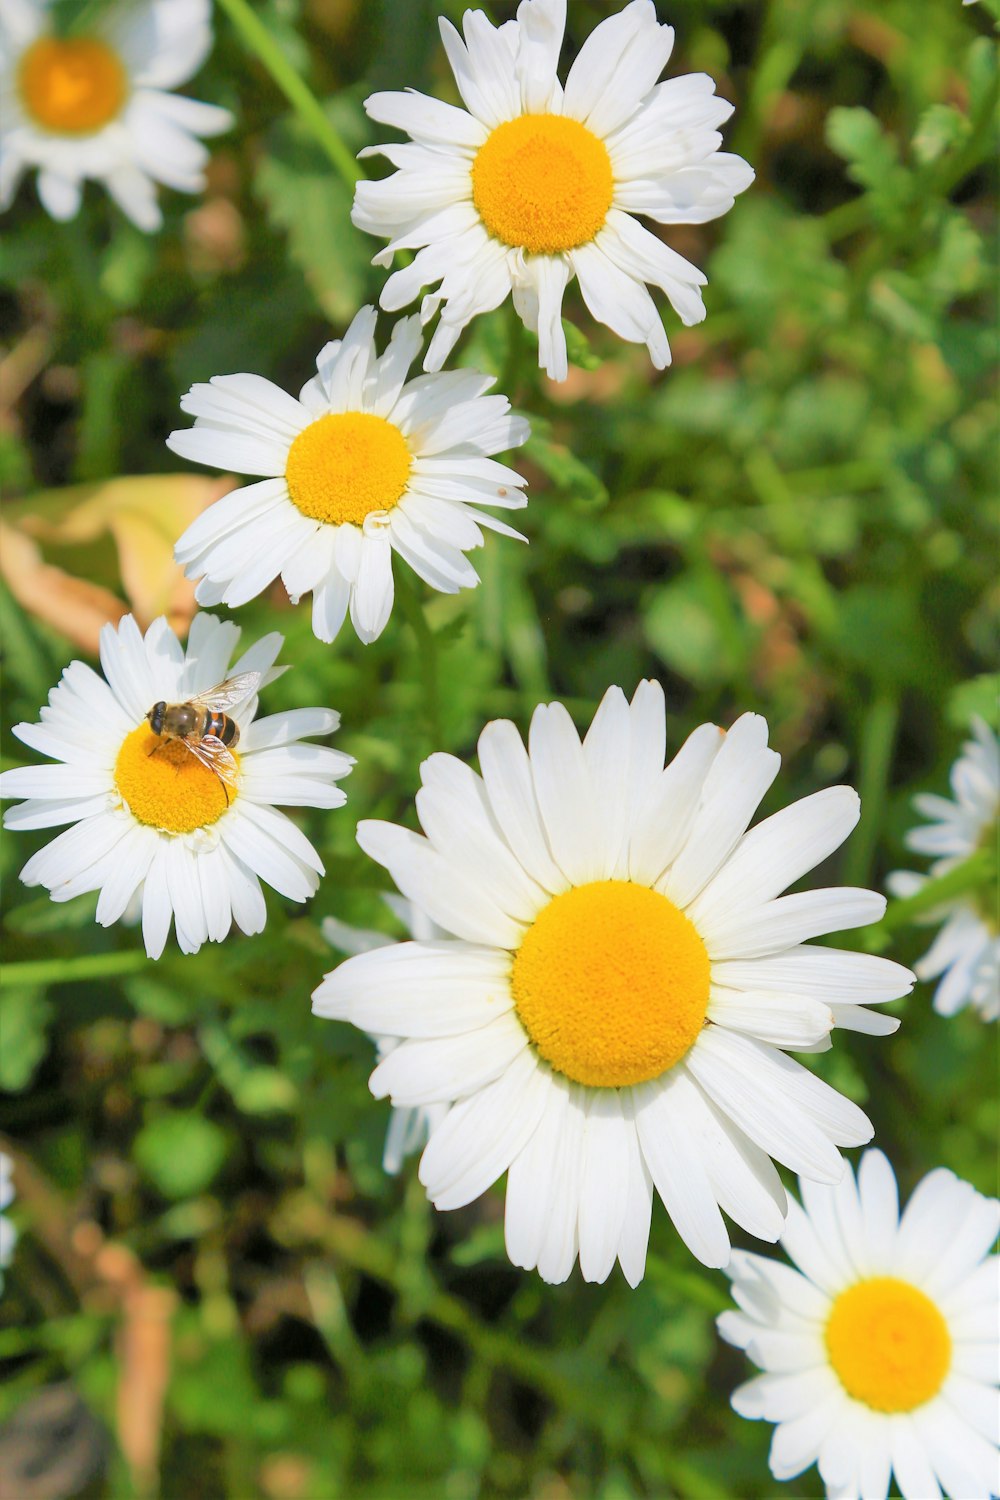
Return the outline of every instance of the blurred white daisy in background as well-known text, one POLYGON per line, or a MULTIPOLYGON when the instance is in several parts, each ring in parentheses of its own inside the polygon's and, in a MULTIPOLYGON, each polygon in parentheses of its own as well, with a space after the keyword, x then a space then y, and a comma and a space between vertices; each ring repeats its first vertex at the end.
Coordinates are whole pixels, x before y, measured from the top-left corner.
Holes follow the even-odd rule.
MULTIPOLYGON (((383 1167, 387 1173, 398 1174, 405 1158, 425 1145, 433 1129, 447 1114, 447 1104, 434 1103, 410 1108, 393 1108, 384 1146, 383 1167)), ((327 917, 322 924, 322 931, 328 942, 343 954, 354 955, 393 945, 396 940, 382 932, 352 927, 333 917, 327 917)), ((412 938, 421 941, 431 941, 444 935, 434 922, 410 902, 393 893, 384 893, 383 900, 412 938)), ((398 1037, 373 1037, 380 1061, 398 1045, 398 1037)))
POLYGON ((12 1178, 13 1164, 10 1157, 0 1151, 0 1293, 4 1283, 3 1271, 9 1266, 17 1240, 17 1232, 10 1218, 2 1211, 7 1209, 13 1201, 15 1196, 12 1178))
POLYGON ((200 603, 240 606, 280 576, 293 603, 311 590, 313 631, 324 643, 334 640, 348 611, 361 641, 372 642, 385 628, 393 603, 392 550, 432 587, 448 594, 477 584, 480 578, 464 553, 483 544, 483 527, 523 540, 511 527, 477 508, 484 505, 513 510, 525 506, 522 477, 490 456, 525 442, 530 429, 503 395, 485 395, 494 378, 468 369, 406 379, 423 341, 419 317, 399 321, 381 358, 375 348, 376 310, 366 306, 356 315, 342 341, 329 342, 317 358, 317 372, 295 399, 262 377, 248 374, 220 376, 192 388, 180 405, 197 419, 193 428, 174 431, 166 442, 175 453, 194 462, 266 478, 230 493, 204 512, 180 537, 174 554, 191 579, 200 579, 195 595, 200 603))
POLYGON ((194 953, 206 940, 223 941, 233 922, 248 935, 261 931, 267 919, 261 879, 289 900, 303 902, 315 891, 325 868, 310 841, 274 804, 336 808, 347 799, 336 783, 349 773, 353 758, 307 739, 337 729, 340 715, 327 708, 301 708, 257 719, 257 689, 225 710, 238 727, 230 783, 179 740, 156 734, 147 717, 156 704, 184 703, 225 680, 247 673, 263 688, 285 669, 273 667, 284 638, 276 633, 262 638, 230 666, 241 630, 206 614, 194 618, 185 650, 162 617, 143 636, 131 615, 101 633, 102 678, 82 661, 70 663, 36 724, 17 724, 13 732, 27 745, 61 764, 13 769, 0 774, 0 796, 30 799, 5 813, 6 828, 33 829, 72 824, 28 861, 20 875, 26 885, 44 885, 57 902, 99 890, 96 918, 105 927, 119 920, 139 895, 146 952, 155 959, 162 953, 173 918, 181 950, 194 953))
POLYGON ((422 303, 425 322, 441 307, 441 318, 425 358, 425 369, 438 370, 469 320, 500 305, 510 293, 525 325, 539 335, 539 363, 555 381, 567 375, 567 350, 561 319, 563 293, 573 276, 592 315, 626 340, 645 343, 656 369, 670 364, 669 342, 647 284, 661 288, 685 326, 704 319, 703 273, 636 221, 639 214, 663 224, 698 224, 725 214, 755 173, 740 157, 720 151, 719 127, 733 107, 715 96, 713 80, 702 73, 656 83, 672 51, 674 30, 658 23, 652 0, 635 0, 593 29, 561 85, 556 74, 566 21, 566 0, 521 0, 516 19, 495 29, 480 10, 463 15, 464 42, 448 20, 440 20, 442 38, 466 111, 413 91, 374 93, 364 104, 371 119, 407 132, 411 142, 367 149, 385 156, 397 170, 384 180, 358 183, 352 220, 362 229, 391 241, 373 263, 389 267, 397 250, 417 249, 414 260, 387 280, 379 300, 387 311, 407 306, 424 286, 437 287, 422 303))
MULTIPOLYGON (((955 801, 931 793, 914 797, 914 807, 932 822, 909 831, 905 841, 910 850, 933 857, 928 876, 902 871, 889 875, 888 886, 893 895, 902 899, 917 893, 927 881, 945 874, 983 848, 991 848, 996 856, 1000 810, 1000 745, 994 732, 978 717, 972 720, 972 738, 965 743, 949 774, 955 801)), ((930 949, 914 967, 919 980, 939 979, 933 1002, 934 1010, 947 1017, 971 1004, 986 1021, 1000 1017, 1000 912, 997 908, 997 887, 994 879, 978 900, 974 892, 943 903, 918 919, 923 924, 943 924, 930 949)))
POLYGON ((920 1182, 900 1219, 893 1168, 879 1150, 863 1155, 856 1184, 850 1169, 835 1188, 802 1181, 803 1207, 791 1198, 782 1244, 797 1268, 748 1252, 734 1251, 729 1270, 739 1311, 727 1311, 717 1319, 720 1334, 747 1353, 763 1372, 733 1392, 732 1406, 743 1417, 776 1422, 770 1453, 771 1471, 778 1480, 792 1479, 817 1462, 829 1496, 841 1500, 886 1500, 892 1475, 904 1500, 983 1500, 1000 1492, 1000 1402, 996 1388, 1000 1371, 1000 1261, 989 1253, 1000 1228, 1000 1205, 944 1169, 934 1170, 920 1182))
POLYGON ((163 223, 154 183, 192 194, 202 190, 208 153, 198 136, 212 136, 229 129, 234 120, 227 110, 171 93, 201 67, 212 45, 210 0, 142 0, 135 4, 114 4, 97 12, 90 27, 64 36, 52 32, 49 0, 0 0, 0 209, 9 207, 24 171, 38 168, 38 193, 47 212, 57 220, 73 219, 79 210, 84 180, 100 179, 120 208, 141 230, 154 231, 163 223))
POLYGON ((401 1040, 371 1076, 372 1092, 401 1106, 452 1104, 421 1157, 420 1178, 438 1209, 461 1208, 507 1172, 506 1239, 511 1261, 557 1283, 568 1276, 578 1255, 585 1279, 602 1282, 618 1259, 632 1286, 643 1276, 654 1185, 689 1248, 708 1266, 723 1266, 731 1248, 719 1205, 749 1232, 773 1241, 784 1223, 785 1196, 771 1157, 818 1181, 837 1182, 844 1168, 837 1146, 865 1143, 873 1132, 866 1115, 782 1050, 823 1050, 835 1025, 885 1035, 899 1022, 865 1008, 906 994, 914 976, 895 963, 865 954, 805 946, 806 939, 878 920, 885 898, 865 890, 837 889, 778 895, 839 846, 858 820, 859 798, 849 787, 827 788, 746 830, 780 765, 761 716, 744 714, 727 734, 710 723, 694 731, 665 770, 665 704, 659 684, 644 682, 629 705, 620 689, 609 689, 582 744, 565 708, 557 702, 535 710, 527 752, 512 722, 490 722, 479 739, 480 776, 449 754, 426 760, 415 805, 425 837, 386 822, 363 821, 357 832, 362 849, 388 869, 401 893, 451 937, 397 944, 347 959, 316 989, 315 1013, 401 1040))

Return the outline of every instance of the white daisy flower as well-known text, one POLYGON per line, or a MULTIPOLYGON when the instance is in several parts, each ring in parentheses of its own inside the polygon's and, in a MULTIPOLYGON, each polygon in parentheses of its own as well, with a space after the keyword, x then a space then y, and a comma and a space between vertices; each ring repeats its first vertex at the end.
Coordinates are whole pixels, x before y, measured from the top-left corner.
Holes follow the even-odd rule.
POLYGON ((185 650, 162 617, 143 636, 131 615, 102 630, 100 648, 104 679, 79 660, 69 664, 36 725, 19 723, 13 732, 26 744, 60 764, 15 769, 0 774, 0 796, 30 799, 6 813, 5 827, 27 829, 73 824, 29 860, 20 875, 26 885, 44 885, 56 902, 98 890, 97 921, 107 927, 120 919, 136 896, 140 897, 145 949, 151 958, 161 956, 173 917, 180 949, 194 953, 206 940, 223 941, 233 922, 246 934, 261 932, 267 919, 260 878, 289 900, 302 902, 315 892, 325 868, 312 844, 274 804, 335 808, 345 803, 345 793, 335 784, 350 772, 352 757, 306 740, 336 730, 340 715, 326 708, 302 708, 257 719, 257 690, 282 673, 273 665, 284 640, 278 633, 263 637, 230 666, 241 630, 206 614, 193 620, 185 650), (154 731, 155 709, 201 697, 207 705, 226 701, 227 724, 210 726, 214 758, 192 753, 180 739, 154 731), (209 690, 237 678, 229 694, 212 694, 209 690))
POLYGON ((398 171, 382 181, 358 183, 353 213, 356 226, 391 241, 373 263, 389 267, 397 250, 418 249, 412 263, 390 276, 381 293, 382 308, 393 311, 410 303, 424 285, 438 287, 422 303, 425 322, 441 306, 441 318, 425 358, 425 369, 438 370, 469 320, 500 305, 511 292, 520 319, 539 337, 539 363, 555 381, 567 376, 567 351, 560 315, 565 287, 575 275, 592 316, 629 342, 645 342, 656 369, 671 362, 668 341, 647 284, 661 288, 686 326, 704 319, 703 273, 637 222, 637 213, 661 223, 703 223, 724 214, 752 181, 755 173, 740 157, 720 151, 719 127, 733 107, 714 96, 714 81, 703 73, 656 83, 673 49, 673 29, 658 23, 652 0, 636 0, 596 26, 576 57, 563 88, 556 74, 566 21, 566 0, 521 0, 516 19, 495 29, 480 10, 465 12, 464 41, 446 19, 438 24, 466 111, 413 91, 374 93, 364 105, 371 119, 408 132, 410 143, 369 148, 364 154, 381 153, 398 171))
POLYGON ((38 168, 38 193, 47 212, 57 220, 70 220, 78 213, 85 179, 101 179, 118 206, 143 231, 157 230, 163 221, 154 186, 158 182, 187 194, 202 191, 208 152, 198 137, 217 135, 233 124, 229 111, 172 93, 200 68, 212 45, 210 0, 144 0, 99 11, 89 31, 59 37, 51 31, 49 0, 0 0, 0 209, 9 207, 24 171, 38 168))
MULTIPOLYGON (((929 878, 939 877, 964 862, 981 847, 996 847, 998 819, 1000 815, 1000 744, 992 730, 978 717, 972 720, 973 738, 965 742, 949 776, 955 801, 929 793, 914 798, 914 807, 933 822, 910 831, 905 840, 911 850, 934 857, 928 876, 902 871, 891 874, 887 883, 892 894, 903 899, 918 892, 929 878)), ((948 1017, 971 1004, 986 1021, 1000 1017, 1000 938, 995 887, 979 901, 971 894, 946 902, 919 919, 922 923, 943 924, 930 949, 915 966, 917 977, 925 981, 940 977, 933 1003, 935 1011, 948 1017)))
POLYGON ((494 378, 467 369, 406 380, 422 341, 419 317, 398 321, 385 354, 377 357, 374 340, 377 311, 367 306, 357 314, 342 341, 329 342, 317 358, 317 372, 296 399, 257 375, 216 376, 208 385, 194 385, 181 407, 196 418, 195 427, 171 433, 167 445, 182 458, 266 478, 226 495, 198 518, 181 536, 174 553, 190 578, 201 578, 195 595, 201 604, 243 605, 280 575, 292 602, 313 591, 313 631, 324 643, 335 639, 347 611, 362 642, 372 642, 384 629, 393 604, 392 550, 434 589, 451 594, 480 580, 464 553, 483 544, 483 526, 524 541, 516 531, 478 508, 482 504, 511 510, 526 506, 522 477, 490 456, 525 442, 530 428, 501 395, 485 396, 494 378))
MULTIPOLYGON (((12 1222, 4 1213, 0 1212, 0 1293, 4 1285, 3 1271, 9 1266, 17 1240, 17 1232, 12 1222)), ((8 1208, 15 1197, 12 1179, 13 1162, 6 1154, 0 1152, 0 1211, 8 1208)))
POLYGON ((722 1338, 746 1351, 763 1372, 733 1392, 732 1406, 743 1417, 775 1422, 769 1465, 776 1479, 789 1481, 816 1461, 830 1500, 886 1500, 892 1475, 904 1500, 970 1500, 1000 1494, 998 1376, 1000 1353, 999 1258, 988 1255, 1000 1228, 1000 1201, 982 1196, 948 1170, 936 1169, 920 1182, 901 1218, 893 1169, 881 1151, 869 1150, 862 1156, 857 1183, 849 1169, 836 1187, 802 1181, 803 1207, 791 1198, 782 1243, 797 1269, 755 1254, 734 1251, 729 1270, 739 1311, 725 1311, 717 1321, 722 1338))
POLYGON ((773 1241, 783 1226, 786 1199, 770 1157, 822 1182, 838 1182, 844 1166, 836 1146, 864 1143, 873 1131, 864 1113, 781 1050, 822 1050, 834 1025, 884 1035, 899 1023, 864 1007, 906 994, 914 976, 894 963, 865 954, 804 946, 806 938, 875 921, 885 908, 881 895, 851 888, 778 895, 839 846, 858 820, 858 797, 846 786, 821 791, 746 831, 779 766, 761 716, 745 714, 727 735, 712 724, 697 728, 665 770, 665 706, 660 685, 646 681, 629 704, 619 688, 609 689, 582 744, 563 705, 540 706, 533 715, 528 752, 510 721, 489 723, 478 741, 480 776, 447 754, 425 761, 416 805, 425 837, 388 823, 365 821, 357 829, 361 848, 388 869, 401 892, 452 937, 405 943, 350 958, 324 980, 313 997, 316 1012, 401 1041, 371 1076, 372 1092, 400 1106, 452 1104, 422 1155, 419 1178, 440 1210, 467 1205, 507 1171, 506 1238, 512 1263, 561 1282, 578 1258, 586 1280, 604 1281, 617 1259, 632 1286, 643 1276, 654 1185, 687 1245, 707 1266, 725 1265, 730 1242, 719 1206, 750 1232, 773 1241))
MULTIPOLYGON (((447 1114, 447 1103, 432 1103, 411 1108, 404 1107, 393 1109, 387 1133, 383 1156, 383 1170, 394 1175, 399 1172, 406 1157, 423 1148, 435 1127, 447 1114)), ((356 928, 328 916, 322 923, 322 932, 330 944, 344 954, 355 955, 394 945, 395 940, 379 931, 356 928)), ((385 893, 382 899, 416 941, 431 941, 445 935, 428 916, 412 903, 393 893, 385 893)), ((379 1060, 388 1055, 400 1043, 397 1036, 373 1036, 379 1060)))

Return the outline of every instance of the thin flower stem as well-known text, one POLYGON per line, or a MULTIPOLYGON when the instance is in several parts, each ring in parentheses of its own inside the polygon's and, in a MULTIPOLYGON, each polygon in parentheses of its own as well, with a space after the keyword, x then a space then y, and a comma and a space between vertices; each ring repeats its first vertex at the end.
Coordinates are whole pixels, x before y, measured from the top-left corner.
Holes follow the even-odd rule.
POLYGON ((890 902, 881 921, 858 935, 860 944, 866 951, 879 952, 886 947, 896 931, 951 900, 985 888, 996 876, 996 863, 993 850, 979 849, 959 865, 938 877, 930 879, 911 896, 890 902))
POLYGON ((0 989, 9 989, 85 980, 108 978, 137 972, 147 966, 150 961, 142 950, 128 950, 75 957, 6 963, 0 971, 0 989))
POLYGON ((254 52, 303 121, 309 128, 348 188, 352 189, 364 174, 349 149, 308 86, 288 61, 274 38, 246 0, 219 0, 220 6, 227 14, 249 49, 254 52))

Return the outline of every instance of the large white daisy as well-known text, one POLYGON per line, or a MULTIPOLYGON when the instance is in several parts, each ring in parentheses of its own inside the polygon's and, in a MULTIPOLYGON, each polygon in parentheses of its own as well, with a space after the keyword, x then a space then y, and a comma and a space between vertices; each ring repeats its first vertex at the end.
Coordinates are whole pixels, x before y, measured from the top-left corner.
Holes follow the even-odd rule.
POLYGON ((723 1338, 743 1349, 763 1372, 735 1391, 731 1402, 740 1416, 776 1422, 769 1463, 776 1479, 791 1480, 815 1462, 832 1500, 886 1500, 891 1475, 905 1500, 982 1500, 1000 1493, 1000 1405, 996 1388, 1000 1371, 1000 1260, 988 1254, 1000 1228, 1000 1201, 982 1196, 951 1172, 940 1168, 922 1179, 900 1219, 896 1179, 883 1153, 870 1149, 862 1158, 857 1183, 849 1169, 836 1187, 802 1181, 803 1207, 791 1198, 782 1243, 797 1269, 749 1252, 735 1251, 729 1269, 739 1311, 725 1311, 717 1321, 723 1338))
MULTIPOLYGON (((998 821, 1000 814, 1000 744, 992 730, 978 717, 972 723, 973 735, 952 767, 950 779, 955 801, 931 793, 916 796, 913 806, 932 822, 909 832, 905 842, 910 849, 933 857, 928 876, 902 870, 889 876, 889 889, 898 898, 913 895, 930 879, 946 874, 983 847, 996 848, 998 821)), ((920 919, 922 923, 943 924, 931 947, 914 967, 920 980, 940 979, 934 995, 934 1009, 947 1017, 971 1004, 986 1021, 1000 1017, 1000 936, 995 883, 978 900, 970 894, 944 903, 920 919)))
POLYGON ((490 456, 525 442, 530 428, 502 395, 486 396, 494 378, 466 369, 406 380, 422 341, 419 317, 398 321, 385 354, 377 357, 374 340, 377 311, 367 306, 356 315, 343 340, 328 343, 317 359, 317 372, 296 399, 258 375, 215 376, 208 385, 195 385, 180 403, 196 420, 194 428, 176 431, 166 440, 174 452, 194 462, 266 478, 228 494, 195 521, 179 539, 174 553, 190 577, 201 579, 195 594, 201 604, 243 605, 280 575, 293 602, 313 591, 313 631, 323 642, 333 641, 348 610, 360 639, 371 643, 384 629, 393 604, 392 551, 435 589, 451 594, 480 580, 464 553, 483 544, 483 527, 523 540, 515 530, 479 509, 482 504, 511 510, 525 506, 522 477, 490 456))
POLYGON ((48 213, 57 220, 71 220, 78 211, 85 179, 101 179, 117 204, 140 229, 153 232, 163 223, 155 192, 156 182, 189 194, 202 191, 208 152, 198 137, 219 134, 233 124, 229 111, 171 93, 199 70, 212 45, 210 0, 142 0, 135 4, 117 4, 97 11, 90 29, 61 36, 52 31, 49 0, 0 0, 0 208, 9 207, 23 172, 37 167, 39 196, 48 213))
POLYGON ((713 80, 703 73, 656 83, 673 47, 673 29, 658 23, 652 0, 634 0, 595 28, 578 53, 563 88, 556 75, 567 15, 565 0, 522 0, 515 19, 495 29, 480 10, 463 15, 464 42, 448 20, 440 20, 442 38, 466 111, 412 91, 375 93, 364 104, 372 119, 408 132, 411 143, 374 147, 398 169, 385 180, 358 183, 352 219, 359 228, 391 240, 374 262, 387 267, 398 250, 418 249, 411 263, 388 278, 380 298, 384 309, 403 308, 426 286, 437 285, 422 305, 425 321, 441 306, 441 318, 425 358, 425 369, 438 370, 469 320, 500 305, 510 292, 523 323, 538 334, 540 365, 557 381, 567 375, 567 350, 561 320, 563 293, 574 275, 591 314, 629 342, 644 342, 657 369, 671 362, 668 341, 647 284, 662 288, 684 325, 702 321, 704 274, 636 221, 636 214, 664 223, 704 223, 726 212, 755 175, 742 158, 720 151, 719 127, 733 107, 715 96, 713 80))
POLYGON ((0 775, 0 796, 30 799, 6 813, 5 827, 26 830, 72 824, 28 861, 20 875, 26 885, 44 885, 56 902, 98 890, 97 921, 106 927, 119 920, 139 897, 146 952, 155 959, 162 953, 173 917, 179 945, 185 953, 226 937, 233 922, 248 935, 262 931, 267 917, 260 879, 291 901, 303 902, 315 891, 325 868, 310 841, 274 804, 335 808, 346 800, 336 783, 349 773, 353 758, 307 739, 336 730, 340 715, 327 708, 302 708, 257 719, 257 690, 226 709, 239 728, 228 784, 211 764, 204 764, 182 741, 157 734, 147 716, 157 703, 184 703, 236 675, 251 674, 262 688, 284 669, 273 667, 284 638, 275 633, 261 639, 230 666, 241 630, 207 614, 193 620, 185 650, 162 617, 143 636, 131 615, 102 631, 100 649, 104 679, 79 660, 70 664, 40 714, 41 723, 15 725, 14 733, 26 744, 60 764, 13 769, 0 775))
POLYGON ((665 770, 665 703, 659 684, 646 681, 629 704, 619 688, 609 689, 582 744, 563 705, 540 706, 533 715, 528 751, 510 721, 489 723, 478 741, 480 776, 448 754, 425 761, 416 803, 424 837, 383 821, 359 824, 358 841, 392 876, 401 892, 452 937, 405 943, 350 958, 328 976, 313 996, 316 1013, 402 1040, 372 1074, 371 1090, 398 1105, 453 1104, 423 1153, 419 1175, 437 1208, 460 1208, 507 1171, 506 1236, 511 1261, 556 1282, 567 1278, 578 1255, 585 1279, 604 1280, 618 1258, 631 1285, 643 1276, 654 1184, 686 1244, 708 1266, 726 1264, 730 1241, 719 1207, 752 1233, 774 1240, 784 1224, 785 1196, 770 1157, 820 1181, 836 1182, 844 1169, 837 1147, 868 1141, 872 1127, 860 1109, 783 1053, 824 1049, 833 1026, 885 1034, 899 1023, 865 1008, 908 992, 914 976, 898 965, 870 955, 802 946, 808 937, 874 922, 885 908, 882 896, 854 888, 778 894, 837 848, 858 820, 858 796, 848 787, 820 791, 746 831, 780 764, 761 716, 744 714, 727 734, 711 724, 696 729, 665 770))
MULTIPOLYGON (((383 1153, 383 1168, 390 1174, 398 1174, 406 1157, 423 1148, 434 1128, 446 1116, 448 1105, 443 1103, 431 1103, 410 1108, 401 1107, 392 1110, 383 1153)), ((344 954, 355 955, 394 945, 395 939, 380 931, 357 928, 328 916, 322 923, 323 933, 330 945, 344 954)), ((446 936, 429 917, 411 902, 393 893, 384 893, 383 900, 412 938, 418 941, 429 941, 446 936)), ((380 1061, 400 1043, 396 1036, 373 1036, 380 1061)))

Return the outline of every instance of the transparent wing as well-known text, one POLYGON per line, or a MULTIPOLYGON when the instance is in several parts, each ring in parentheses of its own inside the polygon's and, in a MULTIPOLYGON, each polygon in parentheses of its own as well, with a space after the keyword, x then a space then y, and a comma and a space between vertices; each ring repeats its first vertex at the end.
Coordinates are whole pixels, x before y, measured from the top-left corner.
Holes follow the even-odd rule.
MULTIPOLYGON (((238 768, 235 759, 228 748, 216 736, 207 736, 200 739, 192 737, 183 739, 182 743, 199 762, 217 774, 222 780, 235 787, 238 768)), ((258 674, 246 674, 252 676, 258 674)))
POLYGON ((225 712, 252 695, 257 689, 262 679, 263 674, 259 672, 244 672, 236 675, 194 696, 188 701, 212 711, 225 712))

